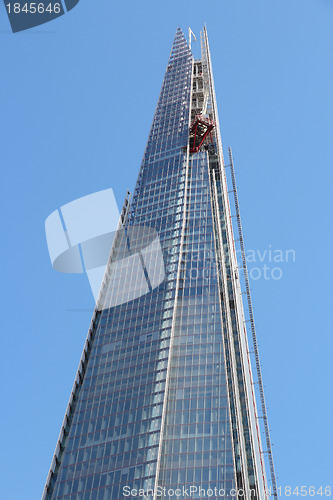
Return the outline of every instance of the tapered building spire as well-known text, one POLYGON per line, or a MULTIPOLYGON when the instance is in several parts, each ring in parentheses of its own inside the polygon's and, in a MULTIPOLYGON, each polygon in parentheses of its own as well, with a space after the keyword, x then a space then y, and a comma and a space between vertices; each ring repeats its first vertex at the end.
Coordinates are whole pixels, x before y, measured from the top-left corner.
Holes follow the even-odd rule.
POLYGON ((102 500, 142 497, 141 490, 147 499, 174 498, 174 491, 180 489, 182 498, 238 498, 269 499, 249 357, 241 290, 235 250, 212 71, 206 28, 201 32, 201 59, 195 61, 181 29, 177 29, 137 182, 130 204, 124 207, 118 236, 115 240, 68 407, 44 492, 43 499, 63 499, 102 500))

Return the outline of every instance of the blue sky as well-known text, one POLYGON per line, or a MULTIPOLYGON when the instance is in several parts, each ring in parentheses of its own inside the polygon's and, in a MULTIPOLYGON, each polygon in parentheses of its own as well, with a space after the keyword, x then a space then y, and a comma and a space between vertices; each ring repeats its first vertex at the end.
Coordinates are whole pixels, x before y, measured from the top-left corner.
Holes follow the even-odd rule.
MULTIPOLYGON (((112 187, 120 206, 127 188, 133 190, 176 28, 178 24, 186 31, 189 24, 197 35, 206 21, 208 27, 223 143, 233 148, 246 248, 257 251, 294 249, 296 262, 282 262, 282 279, 252 280, 252 291, 278 483, 282 486, 332 486, 332 318, 330 312, 332 297, 332 232, 330 228, 331 209, 333 106, 332 26, 333 4, 328 0, 238 0, 114 2, 81 0, 74 10, 51 23, 26 32, 12 34, 2 4, 0 8, 1 120, 2 232, 1 259, 2 293, 1 378, 1 473, 0 498, 34 500, 41 496, 91 317, 93 300, 86 277, 56 273, 50 265, 43 224, 48 215, 60 206, 86 194, 112 187)), ((199 44, 193 46, 199 56, 199 44)))

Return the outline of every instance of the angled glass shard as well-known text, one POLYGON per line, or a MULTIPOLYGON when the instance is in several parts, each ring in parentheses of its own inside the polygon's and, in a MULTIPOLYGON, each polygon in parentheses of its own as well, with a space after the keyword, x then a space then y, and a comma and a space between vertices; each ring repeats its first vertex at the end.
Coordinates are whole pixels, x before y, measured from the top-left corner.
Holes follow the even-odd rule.
POLYGON ((269 499, 251 370, 226 180, 207 33, 205 27, 201 34, 201 58, 196 61, 179 27, 176 34, 135 189, 118 241, 113 246, 100 293, 101 309, 96 307, 42 499, 58 500, 67 498, 103 500, 133 498, 140 489, 144 491, 146 499, 173 498, 176 488, 187 491, 179 498, 220 498, 269 499), (153 230, 142 236, 137 228, 143 226, 153 230), (158 240, 160 245, 163 259, 159 253, 158 240))

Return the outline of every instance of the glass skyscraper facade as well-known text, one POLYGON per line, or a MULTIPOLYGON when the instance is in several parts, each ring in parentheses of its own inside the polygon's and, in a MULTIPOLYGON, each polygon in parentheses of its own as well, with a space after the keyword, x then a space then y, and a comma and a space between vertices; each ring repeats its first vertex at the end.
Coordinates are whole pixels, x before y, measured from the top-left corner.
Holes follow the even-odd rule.
POLYGON ((181 30, 177 30, 132 201, 124 205, 120 227, 111 252, 99 300, 95 310, 43 495, 43 500, 101 500, 135 498, 142 489, 147 499, 166 498, 269 498, 247 342, 241 291, 234 242, 206 28, 201 32, 201 60, 195 60, 181 30), (162 265, 155 252, 150 258, 144 251, 157 234, 162 255, 162 265))

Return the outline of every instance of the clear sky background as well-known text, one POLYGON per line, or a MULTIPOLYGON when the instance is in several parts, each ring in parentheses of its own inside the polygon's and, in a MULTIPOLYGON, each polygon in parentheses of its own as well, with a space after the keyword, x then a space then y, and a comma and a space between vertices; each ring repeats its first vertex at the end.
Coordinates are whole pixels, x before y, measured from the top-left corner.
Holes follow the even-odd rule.
MULTIPOLYGON (((4 7, 0 6, 1 211, 2 223, 1 267, 2 288, 1 339, 1 469, 0 498, 6 500, 35 500, 41 497, 91 317, 94 302, 86 276, 55 273, 50 264, 43 225, 47 215, 62 205, 84 195, 112 186, 121 207, 127 188, 133 190, 177 25, 187 31, 189 24, 197 35, 206 21, 208 29, 224 147, 233 148, 246 248, 258 251, 295 249, 296 261, 281 264, 282 279, 252 280, 254 307, 278 483, 282 486, 332 486, 332 379, 332 324, 330 310, 332 299, 332 233, 330 228, 332 168, 333 6, 331 0, 192 0, 144 1, 82 0, 74 10, 51 23, 26 32, 12 35, 4 7)), ((199 56, 199 43, 193 47, 199 56)), ((266 259, 266 266, 276 267, 266 259)))

